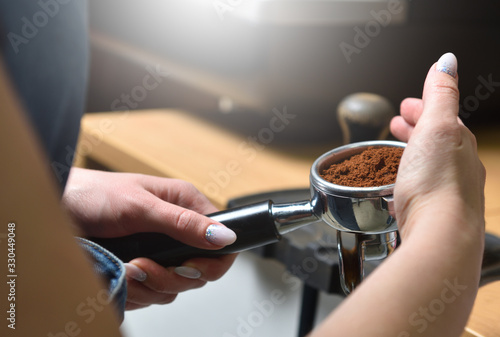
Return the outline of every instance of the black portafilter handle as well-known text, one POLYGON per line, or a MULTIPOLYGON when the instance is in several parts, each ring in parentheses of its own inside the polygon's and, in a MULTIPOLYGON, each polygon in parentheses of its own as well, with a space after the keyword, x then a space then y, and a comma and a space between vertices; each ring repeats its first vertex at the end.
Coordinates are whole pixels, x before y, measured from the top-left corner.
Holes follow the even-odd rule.
POLYGON ((249 205, 235 208, 207 215, 208 217, 225 225, 236 233, 237 238, 234 243, 218 250, 209 250, 192 247, 161 233, 143 232, 116 238, 100 238, 92 237, 88 239, 109 250, 124 262, 128 262, 134 258, 145 257, 150 259, 165 267, 181 265, 186 260, 196 257, 213 257, 242 251, 276 242, 281 239, 272 211, 273 202, 269 200, 249 205))

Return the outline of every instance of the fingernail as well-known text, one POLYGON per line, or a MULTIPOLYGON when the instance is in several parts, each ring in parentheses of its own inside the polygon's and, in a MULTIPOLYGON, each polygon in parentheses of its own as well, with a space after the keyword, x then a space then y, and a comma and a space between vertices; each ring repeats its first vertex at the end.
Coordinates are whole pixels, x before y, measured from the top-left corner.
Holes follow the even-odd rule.
POLYGON ((202 275, 200 271, 197 269, 191 267, 185 266, 179 266, 181 267, 176 267, 174 270, 175 273, 183 277, 191 279, 199 279, 201 276, 202 275))
POLYGON ((126 269, 126 274, 131 278, 140 282, 144 282, 147 278, 147 274, 141 269, 135 265, 130 263, 125 263, 124 265, 126 269))
POLYGON ((207 228, 205 236, 208 241, 212 243, 217 245, 224 246, 234 243, 236 240, 236 234, 231 230, 227 227, 215 224, 212 224, 207 228))
POLYGON ((455 77, 457 73, 457 66, 458 64, 457 59, 453 53, 445 53, 445 54, 441 56, 437 63, 436 67, 437 71, 446 73, 453 77, 455 77))

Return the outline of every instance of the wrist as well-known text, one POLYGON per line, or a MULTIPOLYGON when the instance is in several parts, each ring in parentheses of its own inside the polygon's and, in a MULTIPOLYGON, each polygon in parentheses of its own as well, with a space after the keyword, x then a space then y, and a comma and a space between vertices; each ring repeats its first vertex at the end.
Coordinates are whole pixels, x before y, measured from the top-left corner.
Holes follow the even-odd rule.
POLYGON ((412 206, 410 211, 400 224, 400 230, 402 245, 418 253, 430 252, 436 262, 445 263, 451 259, 458 265, 470 270, 480 268, 484 247, 484 237, 485 233, 484 218, 484 213, 471 208, 458 200, 449 199, 445 202, 439 202, 430 198, 427 203, 412 206), (468 263, 464 261, 470 261, 469 268, 465 267, 468 263))
POLYGON ((460 230, 473 233, 484 233, 484 201, 479 200, 467 200, 461 196, 460 192, 440 191, 435 191, 431 193, 424 193, 415 198, 399 198, 396 194, 396 216, 398 220, 399 228, 404 236, 409 235, 416 228, 420 228, 424 230, 433 230, 436 226, 451 230, 460 230))

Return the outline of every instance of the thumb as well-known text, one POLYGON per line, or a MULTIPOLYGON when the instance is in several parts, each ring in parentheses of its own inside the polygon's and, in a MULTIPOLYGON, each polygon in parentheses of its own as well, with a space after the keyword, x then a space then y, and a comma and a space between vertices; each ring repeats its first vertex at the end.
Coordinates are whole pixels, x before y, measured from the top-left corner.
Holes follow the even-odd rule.
POLYGON ((216 221, 195 211, 170 203, 164 201, 150 194, 145 201, 150 207, 149 211, 144 214, 140 227, 134 227, 135 231, 139 230, 143 232, 160 232, 165 234, 176 240, 195 247, 205 249, 219 249, 227 245, 234 243, 236 239, 236 234, 231 229, 216 221))
POLYGON ((222 224, 192 210, 187 209, 171 204, 167 204, 163 214, 168 223, 164 227, 164 231, 173 238, 186 244, 205 249, 217 249, 234 243, 237 238, 235 232, 222 224))
POLYGON ((423 98, 423 112, 421 118, 427 122, 436 125, 452 125, 457 123, 457 118, 459 110, 459 101, 458 78, 457 73, 458 63, 454 54, 450 53, 446 53, 440 57, 437 63, 434 64, 429 71, 424 85, 423 98))
POLYGON ((139 194, 142 200, 139 204, 141 211, 139 213, 144 215, 139 228, 136 224, 132 224, 132 230, 146 232, 159 232, 167 235, 174 239, 190 246, 205 249, 218 249, 236 242, 236 233, 221 223, 201 214, 202 213, 213 213, 217 210, 204 195, 199 192, 192 184, 181 180, 145 176, 141 176, 140 185, 148 192, 139 194))

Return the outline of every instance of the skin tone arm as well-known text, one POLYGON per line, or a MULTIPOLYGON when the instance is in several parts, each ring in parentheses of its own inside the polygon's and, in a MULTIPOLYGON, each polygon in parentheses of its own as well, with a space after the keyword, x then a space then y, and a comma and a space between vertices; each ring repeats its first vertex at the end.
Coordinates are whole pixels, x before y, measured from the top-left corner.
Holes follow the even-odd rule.
POLYGON ((395 189, 395 208, 402 239, 400 248, 369 276, 311 336, 315 337, 332 336, 392 336, 396 337, 419 336, 458 336, 462 333, 477 293, 484 240, 484 192, 485 170, 477 155, 475 138, 458 118, 458 104, 459 96, 456 72, 457 68, 456 58, 451 54, 445 54, 429 71, 424 87, 423 99, 407 99, 401 103, 401 115, 392 120, 391 129, 395 136, 408 143, 401 162, 395 189))

